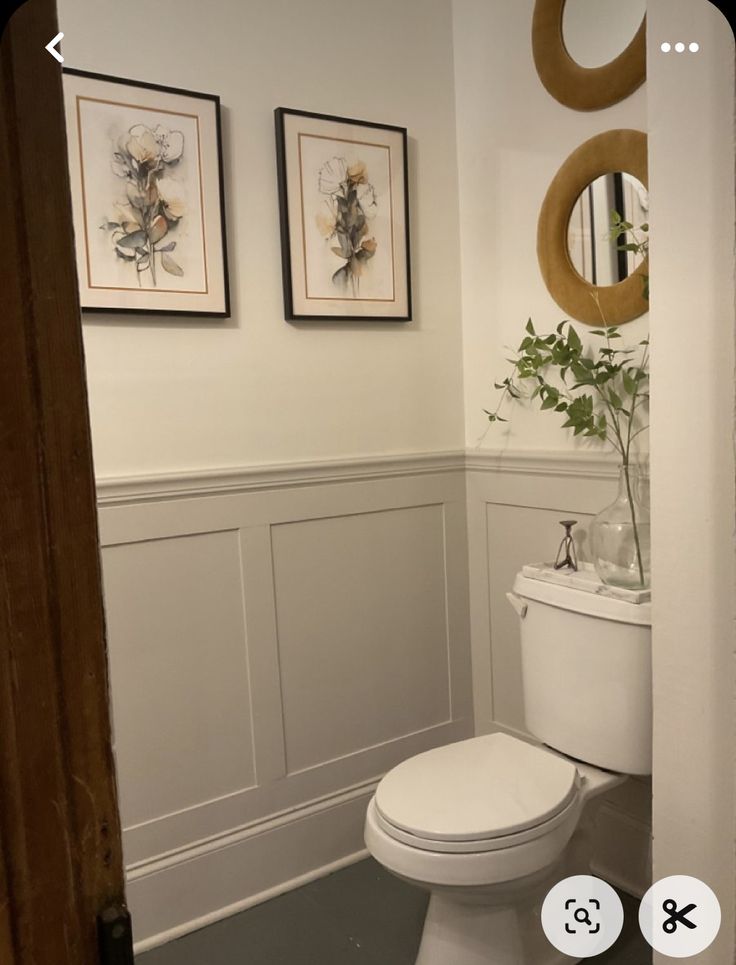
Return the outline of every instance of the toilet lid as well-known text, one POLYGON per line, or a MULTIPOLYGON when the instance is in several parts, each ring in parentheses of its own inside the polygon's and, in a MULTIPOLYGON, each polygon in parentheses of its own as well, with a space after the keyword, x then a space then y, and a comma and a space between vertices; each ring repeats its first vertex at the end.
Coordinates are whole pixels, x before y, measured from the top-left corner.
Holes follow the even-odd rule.
POLYGON ((575 796, 579 782, 577 769, 571 762, 549 751, 500 732, 433 749, 407 760, 390 771, 379 783, 375 796, 376 808, 385 821, 418 837, 440 841, 478 841, 514 834, 545 823, 563 810, 575 796))

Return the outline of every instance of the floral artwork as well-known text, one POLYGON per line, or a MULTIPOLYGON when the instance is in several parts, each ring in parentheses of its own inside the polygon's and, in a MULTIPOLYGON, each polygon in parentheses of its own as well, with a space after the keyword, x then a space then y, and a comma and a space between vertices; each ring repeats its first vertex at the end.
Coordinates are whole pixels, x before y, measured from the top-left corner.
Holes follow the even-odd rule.
POLYGON ((285 309, 287 319, 346 318, 407 320, 411 314, 405 129, 279 108, 276 113, 285 309))
POLYGON ((114 255, 135 268, 139 286, 143 274, 148 272, 152 286, 156 286, 158 269, 180 278, 185 273, 171 253, 176 249, 177 241, 171 238, 186 212, 181 183, 177 180, 175 172, 184 150, 184 136, 181 131, 168 129, 159 124, 153 129, 137 123, 116 140, 112 154, 111 166, 114 174, 124 182, 124 194, 116 201, 114 214, 100 226, 110 234, 114 255))
POLYGON ((317 228, 329 243, 335 241, 330 250, 344 263, 332 274, 332 280, 336 287, 355 296, 359 294, 360 279, 377 250, 378 244, 375 238, 370 236, 370 221, 377 215, 378 203, 375 187, 369 182, 366 164, 359 160, 349 165, 345 158, 335 156, 320 169, 318 179, 319 191, 326 196, 324 204, 327 210, 318 212, 316 218, 317 228))
POLYGON ((82 308, 86 310, 229 316, 219 111, 217 96, 108 77, 65 68, 63 75, 78 275, 82 308))

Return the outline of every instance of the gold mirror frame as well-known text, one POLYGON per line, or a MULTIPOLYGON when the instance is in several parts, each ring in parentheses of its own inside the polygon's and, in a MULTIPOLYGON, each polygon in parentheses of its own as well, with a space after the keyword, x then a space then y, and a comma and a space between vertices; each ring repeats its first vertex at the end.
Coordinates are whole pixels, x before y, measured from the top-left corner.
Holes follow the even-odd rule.
POLYGON ((563 33, 563 13, 566 0, 536 0, 532 28, 532 44, 534 60, 540 80, 551 95, 564 106, 581 111, 590 111, 605 108, 629 96, 644 82, 646 75, 646 16, 629 44, 613 61, 598 67, 590 68, 583 67, 572 58, 565 47, 563 33))
POLYGON ((640 316, 648 309, 642 276, 648 272, 648 260, 643 261, 624 281, 608 286, 595 286, 580 275, 572 264, 568 241, 569 222, 575 205, 585 188, 599 176, 620 171, 629 173, 647 187, 647 138, 644 132, 628 129, 606 131, 591 138, 578 147, 562 165, 548 188, 539 216, 537 238, 537 251, 540 268, 547 288, 558 305, 574 319, 591 325, 619 325, 640 316))

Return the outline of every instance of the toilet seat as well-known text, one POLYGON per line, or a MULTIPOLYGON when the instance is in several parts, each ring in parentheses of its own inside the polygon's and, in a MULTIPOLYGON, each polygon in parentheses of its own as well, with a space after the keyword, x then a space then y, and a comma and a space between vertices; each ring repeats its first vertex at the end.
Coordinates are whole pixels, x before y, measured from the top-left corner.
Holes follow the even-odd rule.
POLYGON ((393 839, 410 847, 429 852, 447 854, 467 854, 484 853, 513 848, 519 845, 531 842, 554 831, 559 826, 565 824, 572 815, 578 812, 578 800, 576 796, 566 807, 551 819, 537 826, 518 833, 468 841, 456 840, 442 840, 420 837, 397 827, 386 820, 374 805, 374 816, 377 826, 393 839))
POLYGON ((495 733, 433 749, 397 765, 379 784, 375 796, 375 821, 384 833, 406 845, 426 851, 449 853, 487 852, 516 846, 549 833, 567 820, 570 812, 576 807, 581 783, 579 772, 572 762, 550 751, 502 733, 495 733))

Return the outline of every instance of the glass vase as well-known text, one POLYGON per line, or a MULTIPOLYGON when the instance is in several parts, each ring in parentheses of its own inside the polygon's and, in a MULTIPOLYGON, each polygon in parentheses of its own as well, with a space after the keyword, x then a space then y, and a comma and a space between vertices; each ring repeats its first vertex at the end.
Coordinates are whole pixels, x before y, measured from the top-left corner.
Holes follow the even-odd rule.
POLYGON ((619 472, 618 494, 615 500, 595 517, 590 526, 590 533, 593 564, 599 577, 605 584, 630 589, 644 589, 650 586, 650 518, 648 506, 642 501, 640 494, 640 471, 638 466, 630 463, 622 465, 619 472))

